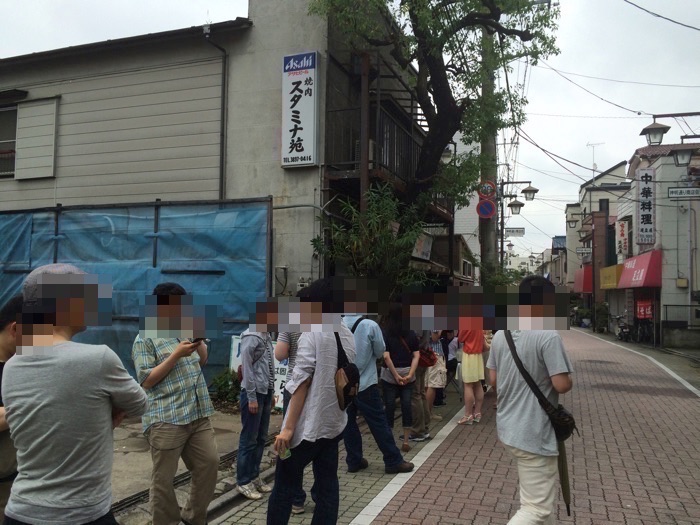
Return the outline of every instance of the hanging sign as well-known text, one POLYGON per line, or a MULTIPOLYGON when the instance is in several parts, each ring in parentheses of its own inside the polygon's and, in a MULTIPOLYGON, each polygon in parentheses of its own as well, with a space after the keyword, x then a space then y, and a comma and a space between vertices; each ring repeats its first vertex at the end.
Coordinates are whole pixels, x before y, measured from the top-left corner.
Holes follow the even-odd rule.
POLYGON ((290 168, 317 165, 318 92, 318 52, 311 52, 289 56, 285 56, 283 60, 282 95, 282 121, 281 162, 282 168, 290 168))
POLYGON ((653 168, 636 170, 637 197, 636 208, 637 224, 636 228, 637 232, 637 244, 642 245, 651 245, 655 243, 655 199, 656 195, 655 172, 653 168))
POLYGON ((506 238, 509 237, 524 237, 525 233, 525 229, 523 226, 522 228, 518 227, 513 227, 515 228, 505 228, 504 233, 506 238))
POLYGON ((653 319, 653 300, 638 300, 636 303, 636 317, 639 319, 653 319))
POLYGON ((618 263, 623 263, 629 253, 628 225, 628 221, 617 221, 615 224, 615 231, 616 251, 618 263))

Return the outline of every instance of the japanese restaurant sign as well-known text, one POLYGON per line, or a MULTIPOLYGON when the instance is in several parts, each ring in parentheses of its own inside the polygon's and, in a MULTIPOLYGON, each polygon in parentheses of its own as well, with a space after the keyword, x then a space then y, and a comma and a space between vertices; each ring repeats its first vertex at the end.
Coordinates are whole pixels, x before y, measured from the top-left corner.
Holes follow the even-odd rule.
POLYGON ((637 214, 637 244, 642 245, 650 245, 655 243, 655 200, 656 196, 655 169, 636 169, 637 195, 637 200, 636 204, 637 214))
POLYGON ((318 52, 312 52, 294 55, 285 56, 283 60, 282 99, 282 123, 281 162, 282 168, 288 168, 317 165, 318 94, 317 90, 318 74, 318 52))
POLYGON ((623 263, 629 253, 628 225, 628 221, 617 221, 615 224, 615 231, 616 251, 618 263, 623 263))

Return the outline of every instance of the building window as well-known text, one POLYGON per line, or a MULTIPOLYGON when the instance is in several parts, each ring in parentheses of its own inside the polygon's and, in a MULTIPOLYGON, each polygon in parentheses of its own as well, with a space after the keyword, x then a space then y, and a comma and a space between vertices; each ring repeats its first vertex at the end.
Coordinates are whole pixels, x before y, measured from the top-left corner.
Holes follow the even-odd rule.
POLYGON ((10 177, 14 175, 15 171, 16 142, 17 124, 17 110, 16 106, 0 108, 0 177, 10 177))
POLYGON ((464 276, 469 277, 473 277, 473 273, 472 275, 473 270, 472 263, 466 260, 463 260, 462 273, 464 276))
POLYGON ((609 212, 609 199, 599 199, 599 211, 604 212, 609 212))

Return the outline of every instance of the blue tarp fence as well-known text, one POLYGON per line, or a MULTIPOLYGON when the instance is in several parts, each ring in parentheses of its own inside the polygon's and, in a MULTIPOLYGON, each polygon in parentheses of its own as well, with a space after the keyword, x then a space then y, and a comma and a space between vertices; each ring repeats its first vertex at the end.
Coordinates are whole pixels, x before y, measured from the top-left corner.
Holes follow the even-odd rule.
POLYGON ((265 300, 269 293, 272 273, 271 235, 272 201, 270 197, 261 199, 179 202, 100 206, 58 207, 0 213, 0 303, 4 303, 20 291, 23 280, 30 271, 42 265, 58 262, 74 264, 88 273, 107 277, 113 286, 112 326, 91 327, 75 338, 81 342, 107 345, 116 351, 129 371, 134 373, 131 351, 133 341, 139 330, 139 307, 157 284, 166 281, 177 282, 203 302, 222 305, 223 334, 211 340, 205 376, 209 382, 228 365, 232 335, 239 335, 248 325, 249 307, 256 302, 265 300))

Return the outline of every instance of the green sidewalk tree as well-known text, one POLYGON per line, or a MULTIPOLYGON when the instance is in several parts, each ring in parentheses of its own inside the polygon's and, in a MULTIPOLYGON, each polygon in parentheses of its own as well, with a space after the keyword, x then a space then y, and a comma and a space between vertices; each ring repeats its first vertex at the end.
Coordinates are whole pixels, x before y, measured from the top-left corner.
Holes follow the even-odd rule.
POLYGON ((341 200, 341 213, 347 222, 322 219, 327 235, 319 235, 311 241, 316 253, 330 261, 347 265, 349 273, 354 276, 380 279, 387 287, 389 295, 407 285, 427 283, 428 279, 425 273, 410 266, 412 251, 425 226, 419 217, 417 206, 403 204, 396 197, 387 183, 370 189, 368 193, 366 213, 361 213, 358 206, 347 200, 341 200))
POLYGON ((502 67, 509 68, 513 61, 527 57, 532 62, 558 52, 553 35, 559 10, 542 5, 534 0, 310 0, 309 13, 327 16, 332 27, 350 37, 356 49, 380 48, 387 51, 404 70, 415 69, 416 74, 412 76, 417 99, 427 123, 427 134, 423 143, 414 180, 408 194, 419 204, 427 202, 425 196, 440 193, 454 197, 456 206, 466 206, 480 176, 481 160, 476 152, 462 154, 449 165, 441 165, 441 155, 460 131, 466 144, 480 143, 484 133, 494 133, 503 128, 517 128, 524 120, 523 106, 527 102, 514 85, 497 88, 492 96, 482 97, 481 90, 484 80, 502 67), (482 34, 495 35, 496 51, 490 60, 482 60, 482 34))

